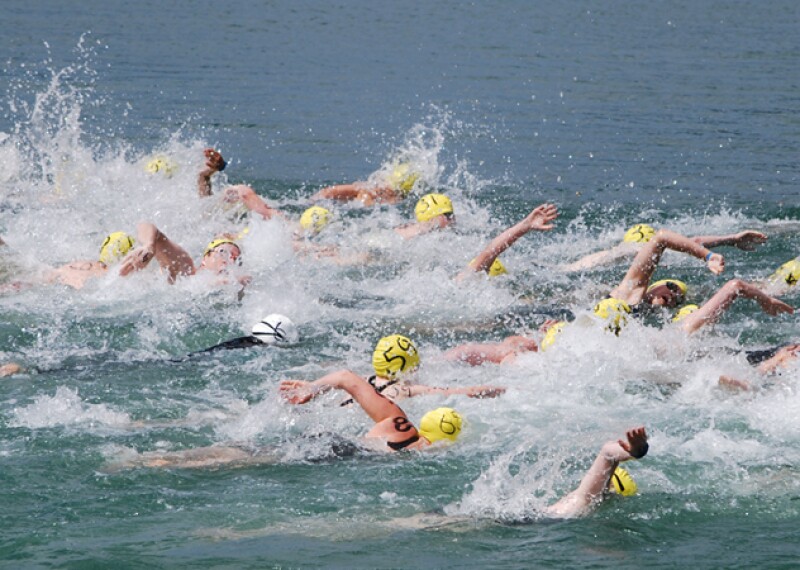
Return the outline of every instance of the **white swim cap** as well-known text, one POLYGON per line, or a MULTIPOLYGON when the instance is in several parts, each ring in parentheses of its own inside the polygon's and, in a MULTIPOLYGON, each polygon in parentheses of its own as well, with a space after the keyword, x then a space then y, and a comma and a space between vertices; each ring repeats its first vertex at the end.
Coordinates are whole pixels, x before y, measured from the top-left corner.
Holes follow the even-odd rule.
POLYGON ((278 314, 270 314, 252 327, 252 335, 265 344, 290 344, 298 342, 300 337, 296 326, 288 317, 278 314))

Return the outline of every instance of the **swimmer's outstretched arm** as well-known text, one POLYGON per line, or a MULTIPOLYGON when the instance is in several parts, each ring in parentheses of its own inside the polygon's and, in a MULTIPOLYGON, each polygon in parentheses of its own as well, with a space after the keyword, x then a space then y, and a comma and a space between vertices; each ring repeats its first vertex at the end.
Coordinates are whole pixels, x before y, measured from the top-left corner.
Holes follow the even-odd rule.
POLYGON ((486 248, 472 261, 468 265, 467 269, 475 272, 488 271, 491 266, 497 258, 520 238, 531 231, 548 231, 554 228, 552 223, 558 216, 558 211, 556 205, 545 203, 535 208, 521 221, 507 229, 492 240, 486 248))
POLYGON ((798 356, 800 356, 800 344, 790 344, 779 349, 774 356, 766 360, 759 365, 758 371, 763 374, 769 374, 775 372, 778 368, 782 368, 786 367, 797 360, 798 356))
POLYGON ((311 197, 312 201, 327 199, 343 201, 352 201, 358 199, 360 194, 366 190, 366 182, 357 182, 350 184, 333 185, 322 189, 311 197))
POLYGON ((772 316, 776 316, 782 313, 793 314, 794 310, 791 306, 769 295, 753 284, 739 279, 732 279, 724 285, 699 309, 681 320, 681 326, 684 331, 691 334, 705 325, 716 322, 733 303, 738 297, 742 297, 756 300, 764 312, 772 316))
POLYGON ((265 220, 269 220, 276 216, 282 218, 283 214, 278 210, 270 206, 250 187, 246 185, 236 185, 225 189, 224 196, 225 201, 234 203, 240 201, 247 207, 247 209, 261 215, 265 220))
POLYGON ((623 242, 608 249, 590 254, 583 257, 572 263, 560 266, 560 270, 571 272, 586 270, 602 265, 607 265, 627 257, 632 257, 639 251, 641 244, 636 242, 623 242))
POLYGON ((538 344, 532 339, 521 336, 511 336, 501 342, 489 343, 466 343, 448 350, 443 356, 446 360, 463 362, 471 366, 478 366, 488 362, 498 364, 507 361, 508 357, 523 352, 538 352, 538 344))
POLYGON ((720 274, 724 269, 724 259, 722 255, 713 252, 689 238, 668 230, 661 229, 657 231, 653 238, 642 246, 625 276, 618 286, 612 291, 610 296, 623 300, 632 305, 641 301, 664 251, 668 249, 689 254, 699 259, 704 259, 711 273, 720 274))
POLYGON ((648 451, 647 435, 644 426, 626 431, 626 440, 610 441, 604 444, 592 465, 582 479, 577 489, 546 509, 547 514, 562 517, 579 516, 602 499, 614 471, 621 462, 644 457, 648 451))
POLYGON ((443 395, 465 395, 469 397, 478 399, 489 398, 495 398, 506 392, 506 388, 502 387, 486 385, 481 385, 465 387, 436 387, 416 384, 399 388, 405 392, 406 397, 411 397, 436 394, 443 395))
POLYGON ((696 236, 691 239, 707 248, 712 248, 720 246, 733 246, 745 251, 753 251, 757 246, 765 243, 768 239, 767 235, 753 230, 746 230, 741 232, 724 236, 696 236))
POLYGON ((168 272, 168 281, 173 284, 178 276, 195 274, 195 268, 192 258, 184 249, 171 240, 152 223, 143 222, 137 225, 137 234, 139 246, 127 254, 120 264, 120 276, 126 276, 147 266, 151 260, 155 257, 161 267, 168 272))
POLYGON ((198 193, 200 197, 207 197, 212 195, 212 191, 211 178, 214 173, 219 172, 225 169, 226 163, 221 154, 216 150, 212 148, 208 148, 204 150, 204 155, 206 159, 205 168, 199 173, 197 182, 198 186, 198 193))
POLYGON ((279 390, 282 396, 289 402, 295 404, 304 404, 320 394, 333 389, 339 389, 348 392, 354 399, 376 423, 390 417, 401 416, 405 417, 405 413, 395 404, 377 392, 373 386, 365 379, 348 370, 340 370, 324 376, 313 382, 293 380, 285 380, 280 383, 279 390))
POLYGON ((405 239, 411 239, 431 232, 436 230, 445 228, 449 226, 453 223, 454 218, 442 214, 424 222, 414 222, 396 227, 393 230, 405 239))
MULTIPOLYGON (((768 359, 763 361, 758 367, 758 372, 764 375, 775 373, 781 368, 785 368, 797 361, 798 356, 800 356, 800 344, 790 344, 779 349, 773 356, 768 359)), ((725 375, 721 375, 718 380, 719 386, 730 390, 749 391, 756 389, 750 382, 725 375)))
POLYGON ((280 387, 281 394, 291 403, 303 403, 310 399, 309 391, 331 389, 340 389, 346 391, 356 401, 376 424, 367 434, 367 438, 375 437, 385 440, 387 444, 396 443, 403 443, 407 445, 409 440, 416 441, 418 434, 417 430, 409 420, 405 412, 396 404, 381 394, 366 380, 347 370, 342 370, 327 375, 312 383, 297 381, 282 381, 280 387))

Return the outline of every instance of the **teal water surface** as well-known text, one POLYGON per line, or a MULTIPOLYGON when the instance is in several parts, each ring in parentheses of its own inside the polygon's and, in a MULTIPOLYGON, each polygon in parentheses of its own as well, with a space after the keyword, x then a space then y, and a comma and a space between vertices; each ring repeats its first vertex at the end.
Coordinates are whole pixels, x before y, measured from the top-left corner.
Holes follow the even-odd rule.
MULTIPOLYGON (((800 558, 800 402, 797 367, 764 380, 747 364, 743 353, 797 340, 796 316, 768 317, 751 301, 739 300, 714 328, 689 338, 670 328, 667 315, 657 315, 618 338, 595 328, 569 328, 549 351, 521 356, 514 364, 470 368, 443 360, 444 351, 462 341, 497 341, 509 334, 532 334, 547 317, 581 317, 623 277, 626 262, 574 274, 558 266, 619 242, 628 225, 643 222, 695 236, 762 230, 770 241, 752 253, 725 247, 726 273, 716 277, 690 256, 666 254, 656 278, 674 276, 690 283, 689 301, 701 303, 731 277, 760 281, 798 253, 798 7, 793 2, 681 2, 656 4, 500 2, 465 3, 280 2, 201 6, 194 3, 12 3, 3 15, 0 134, 0 233, 7 244, 0 259, 0 280, 4 285, 70 260, 93 258, 104 235, 150 219, 197 258, 216 231, 246 228, 241 272, 253 278, 240 300, 236 288, 193 279, 170 286, 155 269, 123 280, 112 273, 77 291, 48 284, 0 294, 0 357, 26 369, 0 382, 1 566, 12 568, 381 567, 796 567, 800 558), (430 396, 401 402, 412 421, 438 405, 455 406, 468 420, 459 443, 427 454, 332 456, 331 445, 363 436, 370 421, 359 409, 342 408, 337 394, 296 409, 281 402, 276 385, 285 378, 313 379, 342 367, 368 376, 374 342, 395 331, 412 337, 421 351, 420 383, 438 386, 492 384, 509 388, 497 399, 430 396), (412 161, 428 187, 452 196, 457 227, 404 243, 390 228, 411 220, 416 195, 398 206, 371 209, 329 204, 337 219, 318 239, 368 261, 346 266, 294 254, 291 226, 320 186, 363 178, 401 156, 412 161), (652 452, 629 469, 640 488, 636 497, 611 499, 581 520, 546 520, 540 510, 574 487, 602 444, 634 425, 647 425, 652 452), (233 220, 216 199, 199 200, 194 184, 205 146, 219 147, 231 164, 214 184, 248 183, 290 221, 233 220), (451 279, 491 238, 545 200, 562 211, 553 232, 525 236, 502 256, 510 275, 458 284, 451 279), (263 464, 195 469, 123 467, 152 453, 231 444, 261 453, 263 464), (299 345, 185 355, 250 332, 252 324, 273 311, 291 316, 303 336, 299 345), (148 174, 143 167, 153 155, 167 155, 178 167, 172 179, 148 174), (749 379, 759 391, 731 394, 717 386, 720 373, 749 379)), ((798 305, 792 289, 781 299, 798 305)))

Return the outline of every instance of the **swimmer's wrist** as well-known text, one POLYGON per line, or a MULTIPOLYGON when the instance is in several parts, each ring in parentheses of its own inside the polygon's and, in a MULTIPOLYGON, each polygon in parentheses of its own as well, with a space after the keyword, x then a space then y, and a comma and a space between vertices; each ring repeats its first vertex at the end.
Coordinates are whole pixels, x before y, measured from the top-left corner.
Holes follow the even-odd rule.
POLYGON ((705 255, 704 260, 707 263, 714 254, 714 252, 709 250, 709 252, 705 255))

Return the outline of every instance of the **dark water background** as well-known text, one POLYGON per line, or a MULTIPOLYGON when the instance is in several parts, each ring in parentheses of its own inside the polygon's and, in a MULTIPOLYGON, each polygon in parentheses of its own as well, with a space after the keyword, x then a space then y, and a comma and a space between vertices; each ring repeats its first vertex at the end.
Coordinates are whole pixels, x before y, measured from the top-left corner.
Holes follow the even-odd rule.
MULTIPOLYGON (((165 224, 199 251, 211 228, 196 213, 192 169, 204 145, 218 146, 230 160, 228 181, 250 183, 271 202, 297 214, 320 185, 363 178, 409 146, 433 169, 430 179, 455 197, 462 227, 457 237, 405 246, 385 245, 394 263, 364 269, 318 268, 291 261, 275 228, 252 227, 269 245, 250 245, 247 269, 258 278, 241 305, 196 288, 107 284, 88 293, 49 288, 2 297, 2 358, 40 369, 0 383, 0 564, 8 568, 179 567, 677 567, 796 567, 800 559, 800 419, 796 369, 771 393, 730 397, 713 388, 719 372, 750 373, 732 349, 784 343, 796 337, 795 317, 769 320, 752 304, 738 305, 713 333, 672 353, 650 335, 616 344, 599 334, 511 369, 466 370, 436 360, 437 353, 461 339, 495 340, 523 325, 493 318, 524 301, 578 311, 625 270, 621 265, 577 279, 543 269, 617 242, 627 225, 643 220, 691 234, 735 232, 747 226, 770 233, 770 243, 755 254, 728 251, 728 274, 757 279, 798 254, 797 191, 800 151, 800 6, 795 2, 309 2, 9 2, 0 21, 2 194, 0 233, 21 256, 53 264, 86 255, 109 229, 145 218, 165 224), (464 442, 436 456, 309 462, 318 449, 298 438, 305 430, 363 432, 364 417, 322 405, 299 415, 276 402, 274 384, 286 376, 314 378, 339 365, 365 373, 374 340, 397 329, 415 334, 432 383, 501 383, 512 387, 509 397, 491 401, 444 400, 471 419, 464 442), (653 433, 653 454, 634 468, 642 492, 632 500, 613 501, 585 520, 526 524, 534 510, 572 486, 603 441, 640 422, 653 433), (105 472, 106 461, 128 451, 176 450, 232 440, 289 447, 279 465, 240 469, 105 472), (459 290, 446 279, 492 236, 543 199, 557 202, 563 214, 555 233, 523 240, 503 259, 517 271, 506 282, 459 290), (292 315, 306 338, 298 350, 233 353, 175 364, 167 360, 245 332, 254 319, 274 310, 292 315), (144 179, 141 162, 157 151, 175 155, 188 164, 173 182, 144 179), (440 527, 412 519, 443 508, 459 521, 440 527), (699 361, 692 356, 710 345, 730 351, 699 361), (164 424, 140 430, 130 424, 138 420, 164 424), (60 203, 41 199, 63 186, 60 203), (461 319, 485 326, 464 329, 461 319)), ((367 213, 343 207, 340 242, 355 247, 410 213, 406 206, 367 213)), ((698 301, 722 284, 691 260, 671 258, 671 271, 697 285, 698 301)), ((432 403, 412 402, 409 413, 418 418, 432 403)))

